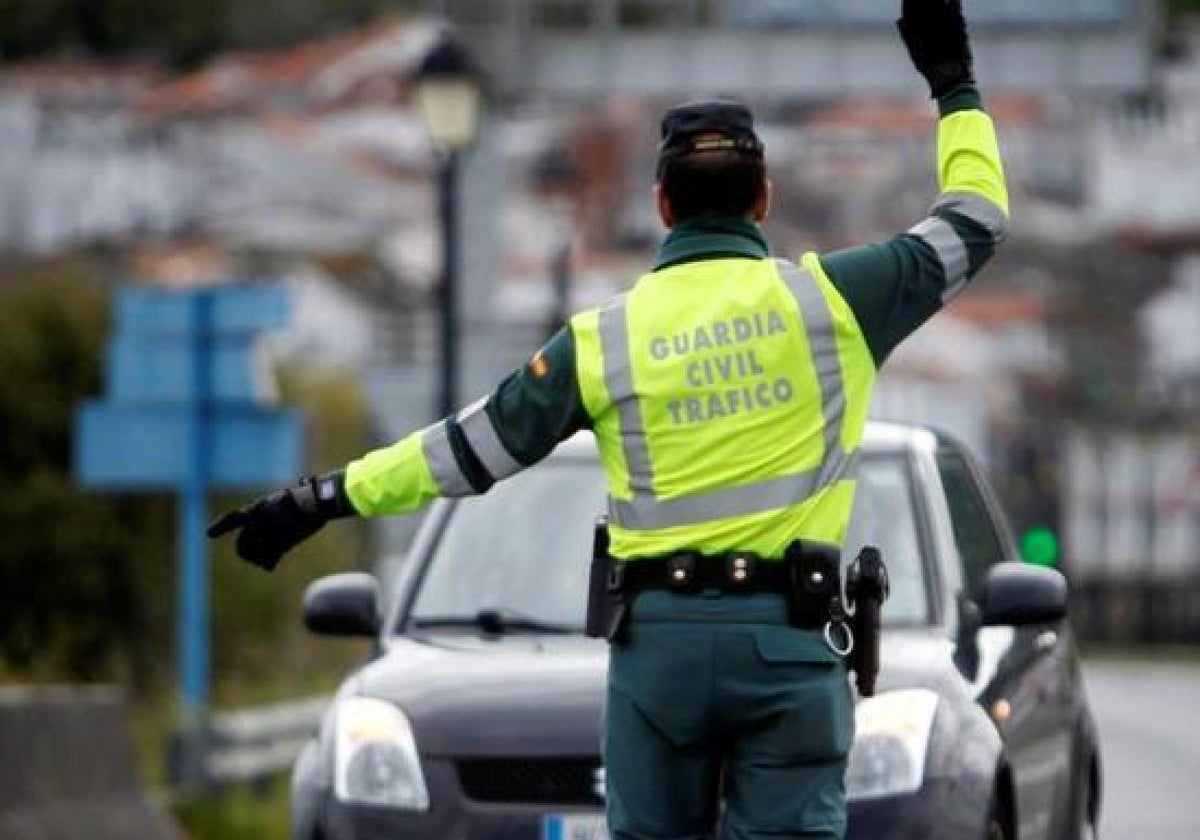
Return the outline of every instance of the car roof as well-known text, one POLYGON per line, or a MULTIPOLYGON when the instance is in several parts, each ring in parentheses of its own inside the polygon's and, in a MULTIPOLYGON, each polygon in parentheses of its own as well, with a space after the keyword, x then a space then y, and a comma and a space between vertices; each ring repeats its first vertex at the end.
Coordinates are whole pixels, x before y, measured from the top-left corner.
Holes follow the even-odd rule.
MULTIPOLYGON (((889 421, 870 421, 866 424, 862 446, 864 454, 878 454, 917 450, 931 452, 941 447, 954 445, 954 439, 942 431, 918 424, 889 421)), ((558 446, 554 458, 594 458, 596 451, 595 441, 591 432, 584 431, 575 435, 558 446)))

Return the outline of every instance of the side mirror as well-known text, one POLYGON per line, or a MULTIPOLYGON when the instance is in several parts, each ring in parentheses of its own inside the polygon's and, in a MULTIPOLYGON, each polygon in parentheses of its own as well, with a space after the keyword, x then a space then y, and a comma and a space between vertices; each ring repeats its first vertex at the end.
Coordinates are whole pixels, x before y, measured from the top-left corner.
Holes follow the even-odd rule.
POLYGON ((1068 600, 1068 589, 1066 579, 1058 570, 1015 562, 1003 562, 989 569, 985 583, 981 606, 983 627, 1000 625, 1023 626, 1056 623, 1066 616, 1068 600))
POLYGON ((380 597, 378 581, 371 574, 352 572, 332 575, 319 579, 308 586, 303 597, 303 620, 307 629, 316 634, 351 637, 357 636, 374 637, 380 628, 380 597))

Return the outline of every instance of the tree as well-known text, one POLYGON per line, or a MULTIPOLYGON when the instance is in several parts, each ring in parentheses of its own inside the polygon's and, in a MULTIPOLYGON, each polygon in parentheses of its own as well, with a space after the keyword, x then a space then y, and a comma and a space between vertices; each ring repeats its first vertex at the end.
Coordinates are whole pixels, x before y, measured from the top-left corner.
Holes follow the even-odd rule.
POLYGON ((0 0, 0 58, 46 55, 66 51, 78 51, 105 56, 148 56, 178 64, 193 64, 228 46, 251 47, 271 46, 310 38, 366 20, 386 9, 408 10, 419 4, 402 0, 268 0, 252 3, 236 3, 229 0, 0 0))
POLYGON ((107 320, 106 295, 101 285, 86 278, 79 263, 58 264, 52 276, 34 276, 5 289, 0 300, 0 358, 5 359, 5 373, 0 382, 0 476, 0 617, 0 651, 9 671, 87 680, 124 674, 153 676, 164 652, 151 631, 161 622, 162 611, 148 594, 170 588, 170 571, 171 509, 166 497, 100 496, 79 491, 71 482, 71 421, 77 399, 100 391, 100 361, 107 320))
MULTIPOLYGON (((0 358, 6 361, 0 383, 0 619, 0 678, 12 680, 121 681, 143 694, 162 686, 172 672, 175 592, 174 499, 167 493, 116 494, 91 492, 73 485, 71 470, 71 429, 78 401, 104 392, 101 370, 109 319, 109 290, 86 261, 66 259, 53 262, 0 289, 0 358)), ((362 532, 349 524, 328 529, 287 559, 272 576, 235 559, 228 540, 213 547, 214 659, 217 675, 234 695, 247 696, 266 682, 284 691, 311 681, 311 671, 339 671, 351 650, 306 637, 297 620, 299 593, 313 576, 362 564, 362 532)), ((311 463, 319 470, 342 464, 361 450, 366 424, 357 382, 337 372, 295 371, 282 378, 285 401, 307 410, 311 463)), ((214 499, 214 507, 243 500, 214 499)))

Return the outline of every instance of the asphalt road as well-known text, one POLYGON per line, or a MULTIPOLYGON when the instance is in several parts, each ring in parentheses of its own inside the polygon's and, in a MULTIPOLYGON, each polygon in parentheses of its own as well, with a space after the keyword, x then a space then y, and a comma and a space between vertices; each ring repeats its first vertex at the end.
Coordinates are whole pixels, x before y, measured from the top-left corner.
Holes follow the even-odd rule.
POLYGON ((1087 690, 1100 733, 1104 771, 1104 801, 1099 834, 1101 840, 1200 840, 1200 662, 1181 663, 1119 661, 1088 661, 1084 668, 1087 690))

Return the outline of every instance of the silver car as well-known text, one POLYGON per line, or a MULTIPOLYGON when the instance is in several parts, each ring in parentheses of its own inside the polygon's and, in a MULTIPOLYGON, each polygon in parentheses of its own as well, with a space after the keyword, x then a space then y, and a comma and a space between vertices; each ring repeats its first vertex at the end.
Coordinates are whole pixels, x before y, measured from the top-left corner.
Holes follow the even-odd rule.
MULTIPOLYGON (((598 750, 607 655, 606 645, 581 635, 593 524, 604 505, 604 482, 593 440, 585 433, 564 444, 547 461, 497 486, 485 496, 434 506, 385 603, 374 577, 356 572, 316 581, 305 596, 305 621, 317 633, 367 636, 375 642, 371 660, 347 676, 316 738, 306 747, 294 771, 294 829, 297 840, 605 840, 603 771, 598 750)), ((850 810, 849 839, 1079 840, 1094 837, 1100 801, 1100 764, 1095 727, 1086 703, 1067 613, 1067 586, 1059 572, 1020 564, 1002 513, 979 468, 960 444, 931 430, 892 424, 868 425, 847 558, 869 543, 881 549, 890 573, 892 594, 884 609, 883 667, 876 696, 859 702, 846 782, 850 810)))

